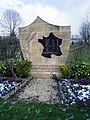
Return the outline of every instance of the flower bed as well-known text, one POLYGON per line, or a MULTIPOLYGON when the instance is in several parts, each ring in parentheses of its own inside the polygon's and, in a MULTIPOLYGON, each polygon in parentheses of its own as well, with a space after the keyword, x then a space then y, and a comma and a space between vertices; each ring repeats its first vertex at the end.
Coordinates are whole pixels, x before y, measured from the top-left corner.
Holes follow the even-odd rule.
POLYGON ((83 104, 85 106, 90 106, 90 80, 80 79, 81 80, 73 79, 71 80, 65 79, 61 81, 58 81, 59 91, 60 97, 60 101, 61 105, 66 106, 74 104, 83 104))
POLYGON ((29 80, 28 79, 26 80, 27 79, 17 78, 4 77, 0 77, 0 98, 9 98, 9 97, 17 92, 17 90, 21 89, 24 85, 25 87, 25 85, 29 80))
POLYGON ((0 97, 4 96, 10 92, 10 91, 15 90, 15 89, 18 85, 20 83, 13 82, 3 81, 5 82, 1 82, 0 85, 0 97))

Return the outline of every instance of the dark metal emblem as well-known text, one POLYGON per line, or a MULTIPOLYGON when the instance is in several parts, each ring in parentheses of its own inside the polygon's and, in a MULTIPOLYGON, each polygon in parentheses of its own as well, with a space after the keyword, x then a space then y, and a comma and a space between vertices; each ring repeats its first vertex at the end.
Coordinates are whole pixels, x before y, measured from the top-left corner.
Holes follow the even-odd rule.
POLYGON ((51 58, 52 53, 53 54, 57 56, 63 55, 62 54, 62 53, 60 49, 60 45, 62 44, 62 39, 58 38, 52 33, 50 33, 48 37, 44 37, 43 35, 43 39, 38 39, 38 43, 39 41, 43 46, 44 47, 42 55, 43 56, 47 58, 51 58))

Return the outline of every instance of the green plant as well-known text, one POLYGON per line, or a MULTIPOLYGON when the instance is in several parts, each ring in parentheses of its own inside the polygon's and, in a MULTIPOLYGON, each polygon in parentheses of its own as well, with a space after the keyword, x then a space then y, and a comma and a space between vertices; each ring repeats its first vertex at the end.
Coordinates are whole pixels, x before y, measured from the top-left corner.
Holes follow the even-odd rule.
POLYGON ((70 73, 69 69, 67 65, 61 65, 60 68, 60 72, 62 77, 67 78, 68 78, 70 73))
POLYGON ((10 71, 6 66, 4 62, 5 61, 0 61, 0 74, 2 74, 6 76, 11 76, 11 72, 10 71))
MULTIPOLYGON (((30 72, 31 65, 31 61, 23 60, 11 60, 11 65, 17 77, 28 77, 28 76, 30 72)), ((0 61, 0 73, 6 76, 12 76, 12 73, 11 72, 7 67, 4 62, 5 61, 0 61)))
POLYGON ((31 65, 31 61, 23 60, 18 60, 13 63, 13 67, 15 74, 19 77, 28 77, 28 76, 30 72, 31 65))
POLYGON ((86 77, 86 78, 90 78, 90 64, 85 62, 78 62, 80 61, 73 63, 70 68, 70 76, 72 77, 76 77, 77 79, 77 77, 81 78, 86 77))
POLYGON ((90 116, 90 107, 84 107, 77 109, 77 107, 76 106, 72 106, 60 108, 56 106, 57 105, 43 103, 39 102, 20 101, 16 100, 18 101, 12 100, 14 101, 10 100, 0 100, 0 120, 89 120, 90 116))
POLYGON ((3 67, 5 67, 4 62, 2 61, 0 61, 0 73, 3 73, 3 67))

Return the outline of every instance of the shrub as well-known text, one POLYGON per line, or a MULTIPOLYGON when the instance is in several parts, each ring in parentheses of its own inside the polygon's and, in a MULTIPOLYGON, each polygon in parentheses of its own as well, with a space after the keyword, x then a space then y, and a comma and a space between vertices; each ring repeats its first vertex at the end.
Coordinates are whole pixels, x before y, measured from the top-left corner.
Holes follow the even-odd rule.
POLYGON ((1 76, 2 74, 6 76, 11 76, 11 72, 9 70, 6 66, 4 62, 5 61, 0 61, 0 72, 1 76))
POLYGON ((0 61, 0 73, 3 73, 3 70, 5 66, 3 61, 0 61))
POLYGON ((89 63, 81 62, 76 62, 72 64, 70 68, 70 76, 76 78, 84 78, 82 77, 90 78, 90 64, 89 63))
POLYGON ((62 77, 64 78, 68 78, 70 73, 69 69, 67 65, 61 65, 60 68, 60 72, 62 77))
MULTIPOLYGON (((23 60, 11 60, 11 63, 14 71, 16 75, 16 76, 21 77, 28 77, 28 76, 30 72, 31 65, 31 61, 23 60)), ((0 73, 5 75, 6 76, 12 76, 12 75, 11 71, 8 70, 10 69, 8 69, 3 61, 0 61, 0 73)))
POLYGON ((18 61, 14 62, 13 66, 15 73, 18 77, 28 77, 28 76, 30 72, 31 65, 31 61, 23 60, 16 60, 18 61))

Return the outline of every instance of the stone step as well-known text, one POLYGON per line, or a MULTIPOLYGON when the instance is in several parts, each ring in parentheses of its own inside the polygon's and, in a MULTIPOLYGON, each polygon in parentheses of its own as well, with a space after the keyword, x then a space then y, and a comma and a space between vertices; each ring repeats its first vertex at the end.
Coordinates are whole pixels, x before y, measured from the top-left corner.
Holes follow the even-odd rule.
POLYGON ((53 73, 54 74, 59 75, 59 73, 57 72, 31 72, 33 78, 49 78, 50 79, 53 73))

